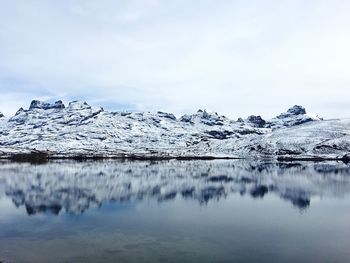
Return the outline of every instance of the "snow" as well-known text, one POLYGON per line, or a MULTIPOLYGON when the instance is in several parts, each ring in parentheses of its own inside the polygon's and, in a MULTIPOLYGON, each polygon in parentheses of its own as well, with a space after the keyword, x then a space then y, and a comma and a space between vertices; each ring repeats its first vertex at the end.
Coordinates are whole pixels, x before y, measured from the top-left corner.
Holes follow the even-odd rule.
POLYGON ((34 150, 47 152, 52 157, 94 156, 107 157, 137 156, 142 157, 201 157, 205 156, 220 157, 256 157, 260 158, 273 157, 304 157, 340 158, 350 153, 350 120, 324 120, 309 113, 301 106, 294 106, 287 111, 270 120, 264 120, 259 116, 251 116, 245 120, 234 121, 217 113, 200 110, 192 115, 185 115, 177 119, 173 114, 162 112, 109 112, 100 107, 92 107, 85 102, 73 101, 66 107, 60 100, 53 104, 33 100, 28 110, 21 109, 11 118, 0 118, 0 157, 8 157, 13 154, 30 152, 34 150))

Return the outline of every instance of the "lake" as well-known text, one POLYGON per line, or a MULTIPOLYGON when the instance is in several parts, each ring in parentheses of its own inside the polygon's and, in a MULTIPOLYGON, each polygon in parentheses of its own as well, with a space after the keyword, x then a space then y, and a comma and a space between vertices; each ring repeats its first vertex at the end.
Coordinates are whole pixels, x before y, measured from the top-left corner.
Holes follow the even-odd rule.
POLYGON ((105 161, 53 161, 43 164, 0 162, 0 261, 9 262, 300 262, 350 262, 350 165, 339 162, 301 163, 287 163, 235 160, 189 161, 105 161))

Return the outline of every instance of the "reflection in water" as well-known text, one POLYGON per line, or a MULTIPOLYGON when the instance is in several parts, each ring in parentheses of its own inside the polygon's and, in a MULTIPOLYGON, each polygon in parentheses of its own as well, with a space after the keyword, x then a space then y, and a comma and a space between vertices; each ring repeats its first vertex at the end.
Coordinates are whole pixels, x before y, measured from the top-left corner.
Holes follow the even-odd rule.
POLYGON ((0 162, 0 261, 21 262, 184 262, 350 262, 349 244, 350 240, 349 214, 350 208, 350 165, 335 162, 319 163, 287 163, 217 160, 213 161, 164 161, 160 162, 140 161, 136 162, 124 161, 77 162, 69 161, 57 161, 39 165, 0 162))
POLYGON ((254 198, 263 198, 267 195, 274 194, 287 201, 299 209, 306 209, 311 203, 312 197, 342 197, 350 193, 350 166, 342 163, 331 162, 325 163, 276 163, 233 161, 152 161, 132 162, 126 161, 76 162, 67 161, 63 162, 51 162, 47 164, 37 165, 10 163, 1 163, 0 169, 0 196, 4 194, 12 199, 13 204, 18 207, 25 206, 28 215, 49 212, 56 215, 63 211, 75 214, 82 213, 91 207, 100 207, 102 203, 115 202, 126 202, 153 199, 163 202, 177 198, 197 200, 202 206, 210 201, 219 201, 233 194, 248 195, 254 198))

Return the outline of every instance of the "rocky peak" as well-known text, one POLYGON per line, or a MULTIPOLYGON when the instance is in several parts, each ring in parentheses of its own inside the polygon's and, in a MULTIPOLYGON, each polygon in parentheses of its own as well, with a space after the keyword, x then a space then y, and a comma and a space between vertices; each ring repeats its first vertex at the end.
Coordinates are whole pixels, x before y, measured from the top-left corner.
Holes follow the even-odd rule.
POLYGON ((79 101, 73 101, 69 103, 68 108, 74 110, 90 109, 92 108, 88 103, 79 101))
POLYGON ((44 102, 37 100, 33 100, 30 105, 29 110, 38 109, 48 110, 49 109, 61 109, 66 108, 61 100, 57 101, 54 103, 50 103, 44 102))
POLYGON ((266 122, 261 116, 258 116, 252 115, 248 117, 247 120, 251 125, 251 126, 259 128, 263 128, 265 126, 266 122))
POLYGON ((304 107, 297 105, 296 105, 292 107, 287 110, 287 112, 283 113, 282 113, 278 116, 276 117, 280 119, 292 116, 302 115, 306 114, 306 111, 304 107))
POLYGON ((19 115, 21 113, 26 111, 21 107, 15 114, 15 116, 19 115))
POLYGON ((305 108, 299 105, 294 105, 294 106, 288 109, 287 112, 291 114, 298 115, 302 114, 306 114, 306 112, 305 108))
POLYGON ((282 113, 276 117, 271 120, 268 124, 270 126, 274 128, 277 128, 283 126, 293 126, 302 124, 307 122, 320 120, 322 119, 318 117, 307 113, 304 107, 297 105, 295 105, 287 110, 287 112, 282 113))
POLYGON ((3 118, 4 116, 0 111, 0 118, 3 118))
POLYGON ((210 126, 217 125, 223 125, 223 120, 224 122, 227 118, 224 116, 220 116, 215 112, 208 112, 205 110, 203 110, 199 109, 196 114, 190 115, 185 115, 180 118, 180 121, 183 122, 187 122, 192 123, 199 122, 210 126))

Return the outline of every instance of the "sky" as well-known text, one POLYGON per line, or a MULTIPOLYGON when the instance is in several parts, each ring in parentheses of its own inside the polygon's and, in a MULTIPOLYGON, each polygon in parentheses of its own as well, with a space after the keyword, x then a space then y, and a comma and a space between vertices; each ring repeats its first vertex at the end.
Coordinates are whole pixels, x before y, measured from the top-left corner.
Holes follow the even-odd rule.
POLYGON ((307 110, 327 118, 350 117, 350 0, 288 0, 249 0, 173 0, 0 0, 0 111, 9 116, 13 114, 21 107, 28 108, 32 98, 47 101, 62 100, 66 103, 73 100, 87 101, 91 105, 102 106, 108 110, 154 111, 161 110, 177 114, 192 113, 200 108, 218 112, 232 118, 245 117, 252 114, 259 114, 268 119, 296 104, 305 106, 307 110))

